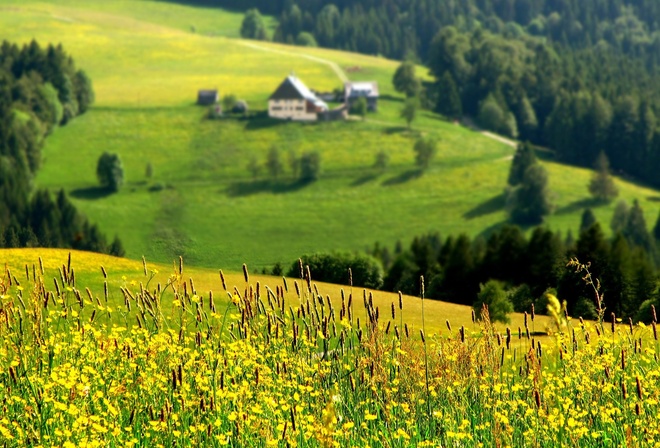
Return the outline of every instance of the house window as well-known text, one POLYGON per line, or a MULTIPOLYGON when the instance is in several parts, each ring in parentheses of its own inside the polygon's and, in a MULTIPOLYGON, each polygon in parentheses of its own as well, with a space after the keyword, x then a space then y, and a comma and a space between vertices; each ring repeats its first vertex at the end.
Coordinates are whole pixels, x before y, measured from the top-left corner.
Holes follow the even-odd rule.
POLYGON ((273 106, 271 109, 271 110, 276 111, 281 111, 282 109, 281 107, 277 106, 273 106))

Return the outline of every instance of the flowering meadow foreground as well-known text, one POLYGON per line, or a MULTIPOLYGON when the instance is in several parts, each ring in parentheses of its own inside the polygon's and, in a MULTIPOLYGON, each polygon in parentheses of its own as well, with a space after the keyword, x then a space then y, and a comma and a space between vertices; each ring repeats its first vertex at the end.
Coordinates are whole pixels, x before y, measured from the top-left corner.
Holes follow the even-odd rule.
POLYGON ((245 283, 237 287, 228 286, 221 271, 217 286, 224 289, 223 295, 199 294, 180 264, 165 284, 156 284, 146 266, 116 292, 108 285, 106 269, 99 269, 103 290, 93 291, 77 284, 69 259, 55 279, 45 278, 42 266, 26 266, 24 273, 5 271, 0 282, 0 446, 230 446, 393 447, 416 446, 468 447, 473 446, 566 446, 631 447, 660 446, 660 369, 655 322, 650 327, 569 321, 551 336, 534 337, 532 314, 527 328, 508 329, 492 326, 487 317, 470 328, 448 328, 450 337, 430 336, 406 326, 406 298, 386 309, 375 308, 369 293, 347 287, 335 300, 320 296, 306 269, 299 280, 283 279, 272 285, 252 284, 245 268, 245 283))

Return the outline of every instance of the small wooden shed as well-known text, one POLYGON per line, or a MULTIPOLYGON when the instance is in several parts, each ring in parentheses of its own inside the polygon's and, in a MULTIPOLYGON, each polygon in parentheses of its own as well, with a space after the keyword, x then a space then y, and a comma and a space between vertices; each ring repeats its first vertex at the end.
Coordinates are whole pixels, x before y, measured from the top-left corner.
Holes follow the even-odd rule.
POLYGON ((200 105, 211 105, 217 103, 219 99, 219 95, 218 90, 208 90, 204 89, 198 91, 198 95, 197 104, 200 105))

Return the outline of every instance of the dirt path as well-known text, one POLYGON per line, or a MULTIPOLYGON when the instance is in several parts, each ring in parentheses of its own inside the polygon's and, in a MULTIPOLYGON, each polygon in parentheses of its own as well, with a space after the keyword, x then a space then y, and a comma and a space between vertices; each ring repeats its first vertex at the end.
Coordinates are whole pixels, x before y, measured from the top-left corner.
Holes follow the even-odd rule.
POLYGON ((301 53, 291 52, 283 50, 275 49, 259 45, 251 42, 247 42, 243 40, 235 40, 240 44, 258 50, 290 56, 304 58, 316 62, 327 65, 332 69, 342 82, 348 82, 349 80, 345 73, 337 63, 321 58, 301 53))
POLYGON ((517 148, 518 144, 516 141, 506 138, 496 134, 494 134, 488 131, 480 131, 482 135, 507 145, 513 148, 517 148))

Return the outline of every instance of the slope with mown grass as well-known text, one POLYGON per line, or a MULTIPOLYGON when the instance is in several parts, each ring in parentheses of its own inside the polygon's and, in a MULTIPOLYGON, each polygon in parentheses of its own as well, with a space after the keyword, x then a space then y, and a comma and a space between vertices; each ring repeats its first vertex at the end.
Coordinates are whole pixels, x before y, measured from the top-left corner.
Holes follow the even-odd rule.
MULTIPOLYGON (((403 99, 393 91, 390 81, 398 62, 331 50, 295 47, 227 38, 240 23, 240 17, 224 11, 150 1, 90 2, 63 0, 48 3, 4 0, 0 2, 0 38, 19 41, 61 42, 93 80, 97 101, 92 110, 48 138, 37 183, 40 187, 65 188, 78 206, 109 235, 119 234, 130 258, 168 262, 183 254, 189 264, 237 269, 246 260, 255 270, 292 261, 304 253, 335 250, 361 250, 377 241, 389 246, 427 232, 483 234, 507 221, 503 193, 513 148, 445 120, 429 112, 420 112, 409 132, 399 114, 403 99), (198 88, 219 88, 220 92, 246 99, 253 111, 265 110, 267 97, 292 70, 312 88, 326 91, 341 87, 337 67, 354 80, 376 79, 382 92, 379 112, 362 121, 310 124, 275 122, 265 118, 205 120, 206 109, 193 105, 198 88), (275 182, 263 173, 254 180, 246 168, 252 157, 262 164, 271 146, 278 147, 285 166, 290 152, 319 151, 322 161, 322 179, 312 184, 298 184, 288 170, 275 182), (119 194, 108 196, 98 189, 95 171, 97 158, 105 151, 119 153, 126 169, 127 184, 119 194), (439 139, 439 152, 430 169, 422 175, 414 167, 412 145, 421 134, 439 139), (379 150, 390 154, 390 165, 383 174, 371 168, 379 150), (190 24, 207 33, 217 20, 219 31, 212 36, 191 32, 190 24), (144 173, 148 162, 154 167, 154 177, 148 180, 144 173)), ((557 212, 547 220, 552 229, 577 231, 581 210, 589 204, 587 187, 591 172, 547 162, 557 212)), ((659 209, 655 191, 618 181, 623 199, 641 199, 648 222, 654 221, 659 209)), ((607 225, 614 205, 596 206, 595 216, 607 225)))

